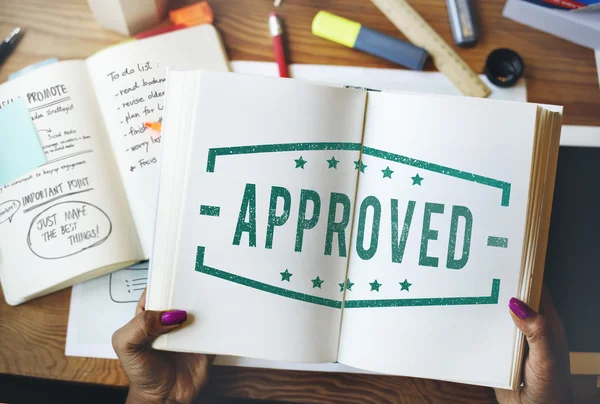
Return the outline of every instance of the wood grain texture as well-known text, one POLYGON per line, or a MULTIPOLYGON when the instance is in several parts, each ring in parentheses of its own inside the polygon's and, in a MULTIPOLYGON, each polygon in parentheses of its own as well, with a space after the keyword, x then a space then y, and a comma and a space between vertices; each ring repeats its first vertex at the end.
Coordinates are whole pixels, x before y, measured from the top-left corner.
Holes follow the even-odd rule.
MULTIPOLYGON (((473 69, 481 74, 487 53, 498 47, 509 47, 518 51, 525 59, 529 101, 566 105, 565 124, 600 125, 600 98, 593 52, 510 21, 500 16, 504 0, 477 1, 481 24, 481 40, 477 47, 468 50, 456 49, 473 69)), ((206 394, 214 396, 246 397, 312 403, 495 403, 493 392, 486 388, 411 378, 231 368, 215 368, 206 394)), ((0 297, 0 373, 121 386, 127 386, 127 379, 118 362, 113 360, 65 357, 64 350, 70 295, 70 290, 64 290, 17 307, 10 307, 0 297)), ((27 33, 15 52, 0 69, 0 81, 4 81, 11 72, 50 57, 62 59, 85 58, 97 51, 125 39, 121 35, 104 31, 96 24, 85 0, 3 0, 0 13, 0 37, 6 34, 17 25, 24 27, 27 33)), ((368 0, 286 0, 279 12, 284 16, 288 35, 290 61, 294 63, 353 65, 376 67, 398 67, 379 59, 312 36, 310 27, 313 16, 320 9, 328 10, 394 36, 403 37, 368 0)), ((267 14, 272 11, 272 0, 211 0, 217 25, 232 60, 273 60, 271 45, 267 26, 267 14)), ((445 2, 441 0, 409 0, 412 4, 446 40, 452 43, 445 2)), ((595 377, 575 377, 578 402, 600 402, 600 396, 595 377)), ((172 2, 172 8, 194 1, 177 0, 172 2)), ((434 69, 430 61, 426 69, 434 69)))

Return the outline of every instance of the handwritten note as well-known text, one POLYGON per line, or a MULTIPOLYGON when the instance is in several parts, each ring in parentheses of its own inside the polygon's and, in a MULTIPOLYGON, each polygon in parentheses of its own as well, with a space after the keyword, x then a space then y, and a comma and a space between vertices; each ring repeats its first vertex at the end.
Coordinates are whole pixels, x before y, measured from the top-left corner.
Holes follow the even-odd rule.
POLYGON ((116 70, 110 71, 107 75, 107 85, 115 89, 116 109, 122 118, 119 122, 122 137, 126 138, 123 143, 125 153, 129 155, 130 173, 138 169, 145 169, 157 163, 160 140, 160 136, 148 136, 146 132, 151 130, 143 124, 148 121, 162 122, 163 99, 165 84, 164 69, 160 69, 160 63, 153 63, 149 61, 145 61, 116 70))
POLYGON ((28 235, 28 245, 32 252, 40 258, 53 259, 67 257, 103 243, 109 236, 112 230, 112 224, 109 218, 100 208, 85 202, 61 202, 42 211, 32 220, 28 235))
POLYGON ((0 110, 20 101, 25 101, 47 161, 39 168, 11 180, 0 188, 0 246, 2 259, 0 272, 5 298, 9 304, 19 304, 39 292, 57 284, 98 269, 142 259, 149 256, 152 244, 158 169, 160 134, 153 133, 142 124, 146 121, 161 121, 167 62, 180 67, 199 68, 227 71, 227 61, 214 26, 204 25, 104 50, 85 61, 66 61, 43 67, 0 86, 0 110), (21 276, 24 267, 31 271, 31 276, 21 276))
POLYGON ((149 256, 153 242, 154 222, 161 138, 161 134, 145 126, 145 122, 161 122, 165 106, 164 101, 167 67, 172 66, 179 68, 201 68, 220 71, 228 71, 227 61, 215 29, 208 24, 125 44, 105 50, 88 59, 88 69, 94 85, 119 171, 123 182, 135 224, 146 256, 149 256))
POLYGON ((21 303, 23 298, 65 280, 102 267, 142 258, 134 227, 128 212, 127 203, 114 162, 94 91, 89 80, 85 63, 80 61, 57 63, 35 71, 0 86, 0 102, 4 111, 22 102, 38 142, 38 147, 44 160, 42 165, 0 187, 0 248, 3 262, 0 274, 6 299, 11 304, 21 303), (23 276, 23 268, 27 268, 27 276, 23 276))

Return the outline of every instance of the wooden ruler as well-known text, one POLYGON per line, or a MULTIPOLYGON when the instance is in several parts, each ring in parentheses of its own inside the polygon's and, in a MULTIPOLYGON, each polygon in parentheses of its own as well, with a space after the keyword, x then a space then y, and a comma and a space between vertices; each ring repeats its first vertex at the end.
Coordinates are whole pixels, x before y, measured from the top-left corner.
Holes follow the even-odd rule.
POLYGON ((406 0, 371 0, 380 10, 412 43, 427 50, 432 58, 435 65, 439 71, 445 74, 464 95, 476 97, 488 97, 492 91, 481 81, 477 75, 466 63, 435 31, 406 0))

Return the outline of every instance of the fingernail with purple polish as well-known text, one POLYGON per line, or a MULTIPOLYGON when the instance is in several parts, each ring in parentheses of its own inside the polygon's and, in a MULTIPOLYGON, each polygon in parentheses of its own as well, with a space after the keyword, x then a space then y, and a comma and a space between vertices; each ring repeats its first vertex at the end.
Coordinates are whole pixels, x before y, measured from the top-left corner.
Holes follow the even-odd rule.
POLYGON ((176 310, 174 311, 164 312, 161 316, 161 323, 166 326, 181 324, 187 320, 187 312, 180 310, 176 310))
POLYGON ((509 302, 509 307, 515 315, 524 320, 530 317, 534 312, 530 307, 523 302, 515 298, 511 298, 509 302))

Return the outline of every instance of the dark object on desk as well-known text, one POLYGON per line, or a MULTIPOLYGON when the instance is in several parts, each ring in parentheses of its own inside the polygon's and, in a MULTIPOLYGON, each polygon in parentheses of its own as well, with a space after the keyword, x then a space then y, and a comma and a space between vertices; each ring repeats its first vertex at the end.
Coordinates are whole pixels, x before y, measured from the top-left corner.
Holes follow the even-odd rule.
POLYGON ((11 32, 9 36, 4 39, 2 43, 0 43, 0 66, 4 62, 7 57, 11 54, 13 50, 16 46, 23 34, 23 30, 19 27, 17 27, 11 32))
POLYGON ((505 88, 514 86, 523 75, 524 73, 525 67, 523 59, 515 51, 505 48, 500 48, 491 52, 486 60, 485 73, 490 82, 499 87, 505 88))
POLYGON ((600 176, 600 147, 560 147, 546 262, 545 279, 556 307, 564 326, 570 352, 600 352, 600 324, 598 317, 600 310, 600 249, 600 210, 600 188, 596 179, 600 176))
MULTIPOLYGON (((116 387, 93 384, 68 382, 28 377, 23 377, 0 374, 0 403, 15 403, 73 404, 83 403, 90 404, 124 403, 128 393, 127 387, 116 387)), ((229 397, 213 396, 204 390, 196 402, 207 404, 284 404, 280 401, 245 399, 229 397)))
POLYGON ((472 5, 471 0, 446 0, 454 40, 457 45, 463 47, 470 47, 475 45, 479 39, 479 35, 475 16, 472 5))

